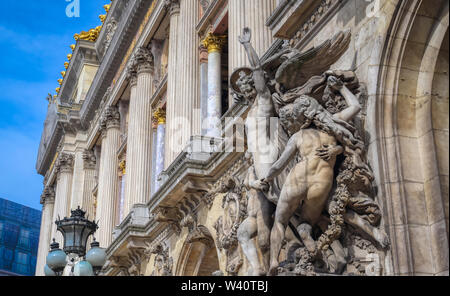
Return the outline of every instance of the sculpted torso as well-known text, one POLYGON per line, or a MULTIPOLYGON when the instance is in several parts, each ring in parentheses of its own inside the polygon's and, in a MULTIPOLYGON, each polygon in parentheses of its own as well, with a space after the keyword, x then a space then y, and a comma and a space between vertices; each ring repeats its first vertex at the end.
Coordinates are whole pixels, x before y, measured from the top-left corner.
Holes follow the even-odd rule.
MULTIPOLYGON (((304 200, 301 209, 301 215, 303 220, 314 225, 319 218, 326 202, 333 183, 334 169, 336 158, 334 155, 327 161, 317 155, 317 150, 324 146, 333 147, 337 145, 335 138, 323 132, 313 129, 305 129, 297 133, 292 137, 299 157, 299 161, 293 170, 291 170, 283 187, 283 194, 290 196, 289 200, 295 201, 299 199, 304 200)), ((293 202, 290 206, 295 207, 297 203, 293 202)))
POLYGON ((274 136, 271 138, 275 140, 271 142, 270 125, 270 118, 275 116, 273 104, 270 99, 270 92, 267 97, 258 95, 256 100, 248 114, 246 121, 246 126, 247 140, 249 151, 252 155, 254 163, 257 179, 261 179, 265 177, 269 171, 271 167, 277 160, 279 156, 279 152, 277 142, 274 136))

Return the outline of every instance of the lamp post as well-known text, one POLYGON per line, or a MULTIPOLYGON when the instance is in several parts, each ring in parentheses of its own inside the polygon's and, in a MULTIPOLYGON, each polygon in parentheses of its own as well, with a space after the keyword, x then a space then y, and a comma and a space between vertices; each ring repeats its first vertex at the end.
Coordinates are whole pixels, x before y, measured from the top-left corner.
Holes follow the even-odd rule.
POLYGON ((62 233, 64 241, 64 246, 62 251, 59 245, 53 238, 53 242, 50 246, 50 251, 47 257, 46 265, 44 269, 45 276, 60 276, 64 275, 83 276, 94 276, 98 275, 106 261, 106 253, 104 249, 100 247, 99 243, 94 240, 88 253, 86 255, 86 246, 88 238, 95 233, 98 228, 96 223, 85 218, 86 213, 79 208, 71 212, 71 217, 56 221, 57 231, 62 233), (65 271, 69 265, 71 267, 70 271, 67 275, 65 271))

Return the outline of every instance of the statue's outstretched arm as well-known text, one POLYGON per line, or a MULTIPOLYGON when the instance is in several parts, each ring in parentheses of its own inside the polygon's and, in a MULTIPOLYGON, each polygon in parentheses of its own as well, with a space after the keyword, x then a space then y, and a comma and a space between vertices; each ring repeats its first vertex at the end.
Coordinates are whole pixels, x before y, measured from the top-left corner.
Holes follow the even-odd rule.
POLYGON ((244 28, 242 36, 239 36, 239 41, 244 47, 246 51, 250 64, 254 70, 253 73, 253 79, 255 84, 255 88, 258 93, 263 93, 268 91, 266 84, 266 79, 265 81, 264 73, 261 66, 261 62, 255 50, 251 44, 251 30, 248 28, 244 28))
POLYGON ((335 77, 331 76, 329 79, 329 83, 331 87, 339 91, 342 95, 347 103, 348 107, 342 111, 332 116, 343 121, 348 122, 354 118, 361 110, 362 108, 359 102, 357 97, 344 85, 340 85, 335 77))
POLYGON ((271 168, 267 176, 264 181, 269 182, 270 182, 278 176, 286 167, 292 159, 296 156, 297 152, 297 143, 299 135, 299 133, 298 133, 293 136, 292 136, 288 142, 284 151, 281 156, 278 160, 271 168))

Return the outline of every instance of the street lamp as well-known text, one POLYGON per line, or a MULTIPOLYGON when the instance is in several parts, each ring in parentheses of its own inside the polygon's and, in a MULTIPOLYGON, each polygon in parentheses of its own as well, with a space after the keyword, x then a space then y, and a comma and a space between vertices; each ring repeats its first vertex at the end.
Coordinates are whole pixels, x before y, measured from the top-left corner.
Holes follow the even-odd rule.
POLYGON ((85 218, 86 213, 79 208, 71 212, 71 217, 56 221, 57 230, 63 234, 64 244, 63 250, 59 249, 59 245, 54 239, 51 245, 51 249, 47 257, 47 264, 44 268, 44 272, 46 276, 62 276, 67 265, 72 266, 71 271, 71 275, 78 276, 93 276, 98 274, 106 261, 106 253, 95 240, 91 245, 91 249, 86 255, 86 246, 88 238, 95 233, 98 228, 96 223, 85 218))

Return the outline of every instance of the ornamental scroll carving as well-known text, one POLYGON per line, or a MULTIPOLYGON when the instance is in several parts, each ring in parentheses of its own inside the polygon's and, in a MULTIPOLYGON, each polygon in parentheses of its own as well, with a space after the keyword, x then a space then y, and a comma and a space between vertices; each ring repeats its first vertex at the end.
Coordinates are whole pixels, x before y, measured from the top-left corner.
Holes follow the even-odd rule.
POLYGON ((154 266, 154 271, 152 272, 152 276, 172 276, 173 264, 173 260, 169 255, 169 248, 162 243, 159 243, 153 247, 150 251, 150 254, 154 254, 155 255, 154 266))
MULTIPOLYGON (((368 161, 364 126, 367 95, 365 86, 352 71, 330 70, 330 66, 337 62, 349 47, 351 36, 349 31, 341 32, 317 47, 301 52, 285 43, 284 47, 263 62, 259 58, 251 46, 251 31, 246 27, 239 39, 248 54, 251 68, 238 68, 230 78, 232 90, 247 101, 250 107, 246 122, 246 135, 248 146, 254 148, 247 153, 251 163, 245 183, 248 189, 248 217, 238 226, 238 239, 250 267, 249 275, 272 275, 371 274, 369 266, 378 265, 377 272, 382 273, 384 257, 389 246, 389 239, 382 227, 382 214, 376 199, 374 176, 368 161), (271 129, 269 118, 278 118, 276 129, 271 129), (280 262, 284 242, 287 261, 280 262), (266 118, 266 123, 254 123, 262 118, 266 118), (266 139, 268 145, 261 145, 261 139, 266 139), (269 136, 267 130, 277 131, 269 136), (256 256, 258 248, 262 256, 256 256)), ((333 1, 326 1, 327 5, 333 1)))
POLYGON ((224 212, 223 216, 219 217, 214 226, 217 234, 217 245, 220 250, 225 250, 227 261, 226 266, 226 270, 229 275, 237 275, 243 263, 243 259, 239 250, 237 232, 239 227, 246 217, 247 213, 247 199, 237 178, 231 177, 223 181, 219 186, 218 193, 226 193, 222 200, 222 208, 224 212))

